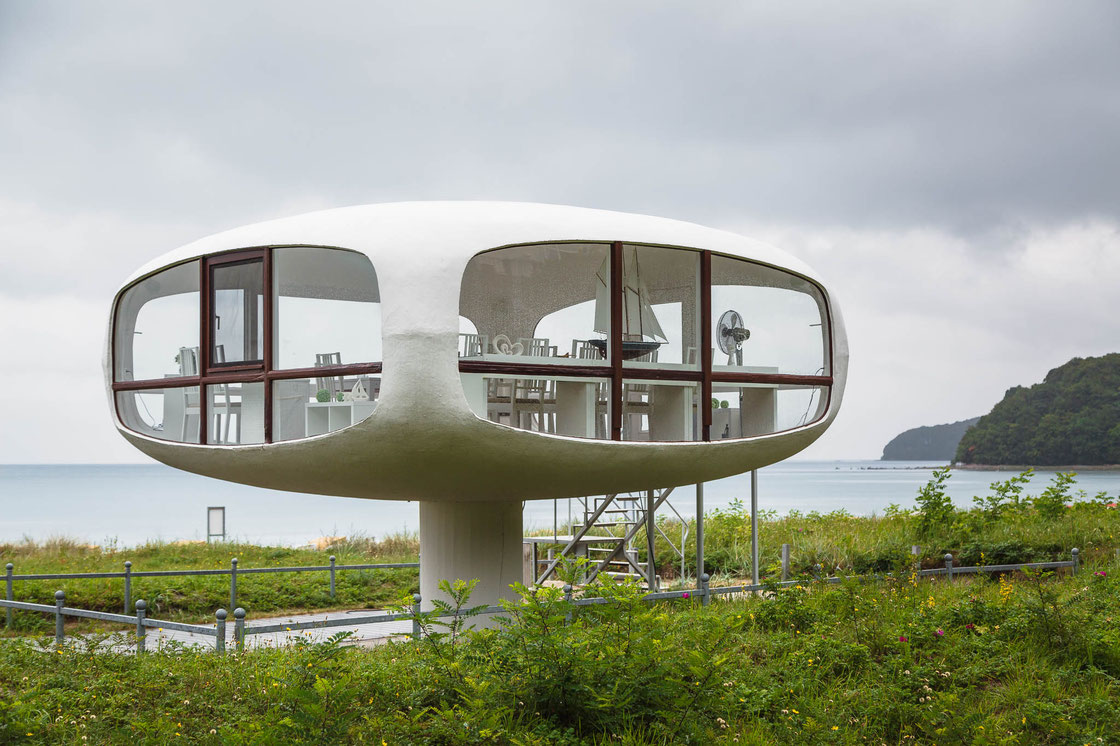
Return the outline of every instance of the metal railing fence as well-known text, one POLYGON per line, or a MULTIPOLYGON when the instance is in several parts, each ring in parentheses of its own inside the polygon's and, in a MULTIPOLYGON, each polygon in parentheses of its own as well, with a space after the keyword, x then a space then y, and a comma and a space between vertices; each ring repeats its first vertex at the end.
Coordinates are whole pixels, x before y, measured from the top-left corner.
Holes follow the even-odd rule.
MULTIPOLYGON (((85 618, 135 626, 136 652, 145 653, 146 629, 151 628, 165 628, 214 638, 217 653, 225 653, 227 612, 224 608, 216 611, 214 625, 189 624, 148 618, 146 601, 141 599, 136 602, 134 615, 101 612, 65 607, 65 593, 60 590, 55 593, 55 605, 18 602, 9 599, 0 602, 10 615, 12 610, 19 610, 50 613, 55 616, 55 644, 60 647, 65 642, 64 617, 85 618)), ((394 613, 301 622, 288 622, 247 626, 245 609, 235 607, 233 637, 237 650, 243 650, 247 636, 284 632, 296 632, 412 620, 411 639, 421 638, 421 618, 436 619, 454 617, 455 614, 421 613, 421 595, 414 594, 410 611, 394 613)), ((732 586, 711 587, 709 573, 702 573, 696 589, 648 593, 642 600, 653 601, 698 598, 704 607, 717 597, 758 592, 801 585, 807 581, 802 579, 732 586)), ((945 567, 913 571, 917 577, 943 576, 950 582, 955 575, 1032 570, 1049 570, 1070 568, 1075 575, 1080 567, 1079 549, 1073 548, 1070 560, 1047 562, 955 567, 951 553, 944 555, 945 567)), ((564 600, 573 607, 591 606, 611 603, 612 599, 600 597, 574 598, 572 585, 563 586, 564 600)), ((822 577, 819 573, 811 579, 817 582, 840 583, 845 577, 822 577)), ((508 612, 504 606, 487 606, 477 613, 490 614, 508 612)), ((782 557, 788 557, 788 549, 784 549, 782 557)), ((571 621, 570 611, 565 620, 571 621)), ((347 569, 365 566, 346 566, 347 569)))
MULTIPOLYGON (((14 574, 14 564, 9 562, 6 566, 5 583, 5 601, 14 602, 14 585, 15 581, 119 579, 123 580, 123 613, 127 615, 132 607, 132 579, 150 577, 217 576, 226 575, 230 576, 230 608, 237 608, 237 579, 239 575, 300 572, 328 572, 328 592, 331 598, 336 598, 336 573, 340 571, 419 568, 419 563, 337 564, 336 557, 331 555, 328 565, 285 567, 239 568, 237 558, 232 558, 228 569, 167 570, 157 571, 132 571, 132 561, 125 561, 123 572, 14 574)), ((6 627, 11 628, 13 607, 8 605, 6 615, 6 627)))

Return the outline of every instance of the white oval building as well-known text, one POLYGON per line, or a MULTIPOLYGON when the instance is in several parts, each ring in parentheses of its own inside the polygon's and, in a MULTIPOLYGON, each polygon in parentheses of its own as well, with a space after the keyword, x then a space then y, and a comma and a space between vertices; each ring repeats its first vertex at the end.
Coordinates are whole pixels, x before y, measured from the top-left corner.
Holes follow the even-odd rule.
POLYGON ((828 290, 807 266, 773 247, 729 233, 673 220, 572 207, 520 203, 440 202, 357 206, 271 221, 217 234, 167 253, 137 271, 117 293, 110 321, 104 369, 118 429, 136 448, 171 466, 227 480, 284 490, 365 498, 421 501, 422 595, 430 597, 439 578, 480 577, 479 598, 496 599, 521 574, 521 501, 652 489, 722 478, 786 459, 818 438, 837 415, 844 389, 848 352, 841 315, 828 290))

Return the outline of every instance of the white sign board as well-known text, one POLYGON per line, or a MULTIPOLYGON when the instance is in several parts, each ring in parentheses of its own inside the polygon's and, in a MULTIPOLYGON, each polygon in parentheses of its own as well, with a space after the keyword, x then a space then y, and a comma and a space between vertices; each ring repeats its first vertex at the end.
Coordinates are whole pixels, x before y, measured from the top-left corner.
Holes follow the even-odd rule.
POLYGON ((208 507, 207 512, 208 540, 213 537, 218 537, 225 538, 225 507, 208 507))

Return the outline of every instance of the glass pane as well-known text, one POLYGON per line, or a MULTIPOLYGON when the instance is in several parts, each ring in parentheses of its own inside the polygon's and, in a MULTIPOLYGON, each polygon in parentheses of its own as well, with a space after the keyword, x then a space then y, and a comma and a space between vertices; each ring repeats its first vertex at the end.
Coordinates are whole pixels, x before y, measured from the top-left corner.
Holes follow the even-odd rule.
POLYGON ((211 269, 212 296, 212 334, 211 367, 225 364, 263 361, 263 262, 259 260, 216 266, 211 269))
POLYGON ((699 335, 699 252, 681 249, 623 245, 623 359, 625 367, 653 369, 699 369, 698 339, 699 335))
POLYGON ((698 383, 685 382, 625 380, 623 384, 622 423, 622 440, 627 441, 686 441, 699 440, 701 432, 697 406, 700 388, 698 383))
POLYGON ((264 442, 264 383, 232 383, 207 386, 208 408, 207 443, 212 444, 254 444, 264 442))
POLYGON ((526 377, 501 377, 489 374, 460 374, 468 402, 477 416, 492 422, 532 431, 586 438, 609 439, 609 380, 563 377, 541 379, 526 377))
POLYGON ((118 392, 116 396, 118 412, 123 423, 131 430, 150 437, 179 442, 199 443, 199 387, 190 387, 118 392))
POLYGON ((610 323, 609 288, 609 246, 602 244, 544 244, 506 248, 480 254, 471 259, 464 273, 460 299, 460 315, 474 330, 477 340, 460 339, 460 354, 480 349, 481 353, 471 356, 498 362, 575 363, 586 365, 605 365, 609 347, 607 341, 610 323))
POLYGON ((123 293, 117 309, 115 325, 114 373, 116 381, 127 381, 198 375, 199 317, 200 313, 199 262, 191 262, 162 271, 135 284, 123 293))
POLYGON ((755 372, 812 375, 829 375, 828 332, 825 327, 824 298, 814 284, 793 274, 745 261, 719 256, 712 256, 712 319, 713 369, 755 372))
POLYGON ((279 369, 306 368, 322 364, 374 362, 381 361, 381 307, 376 273, 367 256, 350 251, 320 248, 296 247, 273 250, 273 262, 276 291, 274 364, 279 369))
POLYGON ((813 423, 823 415, 828 398, 828 387, 793 386, 774 384, 732 384, 715 382, 713 387, 711 440, 718 440, 757 436, 792 429, 813 423))
POLYGON ((333 376, 321 378, 306 378, 277 381, 273 383, 273 409, 272 432, 273 442, 292 440, 328 433, 356 424, 370 416, 376 408, 380 390, 380 377, 362 375, 358 376, 333 376))

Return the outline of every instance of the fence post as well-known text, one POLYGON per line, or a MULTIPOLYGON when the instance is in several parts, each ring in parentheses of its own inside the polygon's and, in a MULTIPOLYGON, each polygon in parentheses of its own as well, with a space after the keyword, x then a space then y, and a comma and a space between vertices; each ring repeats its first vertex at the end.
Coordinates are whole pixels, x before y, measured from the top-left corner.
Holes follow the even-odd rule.
POLYGON ((945 564, 947 580, 951 581, 953 577, 953 557, 951 553, 946 553, 944 556, 944 560, 945 564))
POLYGON ((132 605, 131 602, 131 569, 132 565, 131 561, 125 561, 124 566, 124 613, 127 615, 132 605))
POLYGON ((218 654, 224 654, 225 650, 226 621, 228 614, 225 609, 219 608, 216 612, 216 628, 215 649, 218 654))
POLYGON ((788 581, 790 568, 790 545, 784 542, 781 546, 781 581, 783 582, 788 581))
POLYGON ((702 594, 701 599, 702 606, 708 606, 710 601, 710 590, 709 585, 710 575, 707 573, 702 573, 700 577, 700 582, 702 587, 701 594, 702 594))
POLYGON ((421 597, 419 594, 414 594, 412 597, 413 602, 412 607, 412 638, 415 640, 419 640, 421 635, 421 628, 419 618, 420 613, 421 597))
POLYGON ((136 621, 136 648, 137 654, 145 652, 146 630, 144 623, 147 606, 146 602, 142 598, 135 603, 137 623, 136 621))
POLYGON ((56 646, 61 646, 64 641, 64 618, 62 612, 64 606, 65 594, 63 590, 58 590, 55 594, 55 636, 56 646))
POLYGON ((235 641, 238 652, 243 652, 245 645, 245 621, 246 613, 243 608, 237 607, 234 612, 235 622, 235 641))
POLYGON ((1075 576, 1078 573, 1079 569, 1080 560, 1079 555, 1079 549, 1075 547, 1071 551, 1072 561, 1073 563, 1072 568, 1072 572, 1075 576))
POLYGON ((329 577, 329 589, 330 597, 334 600, 336 593, 336 572, 335 568, 336 562, 336 557, 332 554, 329 559, 330 564, 329 577))
MULTIPOLYGON (((13 581, 12 577, 14 568, 13 563, 7 563, 6 568, 6 601, 14 601, 13 588, 13 581)), ((13 610, 10 608, 6 608, 6 628, 11 628, 13 617, 13 610)))
POLYGON ((570 623, 572 619, 572 610, 571 606, 572 598, 572 586, 569 584, 565 584, 563 588, 565 602, 567 606, 567 612, 565 618, 565 623, 570 623))
POLYGON ((912 545, 910 551, 913 561, 914 570, 919 573, 921 569, 921 549, 920 545, 912 545))
POLYGON ((230 597, 230 607, 236 609, 236 594, 237 589, 236 587, 238 558, 232 558, 231 561, 230 597))

